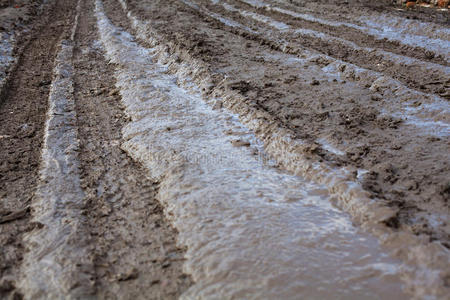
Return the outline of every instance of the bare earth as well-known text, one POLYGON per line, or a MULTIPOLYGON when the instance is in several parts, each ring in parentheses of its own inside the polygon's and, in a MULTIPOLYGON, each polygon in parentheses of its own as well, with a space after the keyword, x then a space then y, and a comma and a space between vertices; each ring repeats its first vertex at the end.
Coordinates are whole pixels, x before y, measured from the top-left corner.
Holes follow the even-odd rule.
MULTIPOLYGON (((149 0, 122 1, 135 18, 146 22, 153 40, 141 38, 118 0, 104 1, 105 13, 112 23, 139 37, 138 42, 145 46, 163 45, 175 63, 198 67, 200 72, 190 74, 205 98, 233 98, 227 108, 241 117, 256 123, 255 135, 266 143, 277 128, 288 132, 294 141, 301 141, 300 153, 310 162, 320 162, 332 168, 352 170, 351 180, 356 181, 376 204, 394 212, 380 223, 390 231, 409 233, 443 249, 443 253, 450 251, 450 130, 450 73, 449 50, 445 45, 426 41, 449 39, 449 11, 422 8, 407 10, 388 1, 335 0, 331 1, 149 0), (397 20, 389 26, 410 36, 415 29, 425 42, 398 40, 389 36, 380 37, 370 21, 397 20), (420 22, 429 27, 415 27, 420 22)), ((130 121, 124 109, 114 75, 115 65, 108 62, 99 40, 94 0, 81 0, 78 22, 74 37, 73 78, 82 189, 85 195, 83 213, 87 217, 82 230, 88 234, 92 282, 88 297, 104 299, 176 299, 192 286, 194 281, 184 268, 186 248, 177 243, 178 233, 165 214, 165 208, 158 198, 160 184, 140 163, 135 161, 121 148, 123 129, 130 121)), ((16 33, 15 55, 18 62, 5 72, 6 84, 0 92, 0 298, 20 299, 27 296, 19 289, 22 261, 28 249, 23 237, 34 230, 42 230, 42 224, 33 221, 32 201, 40 181, 39 174, 54 63, 61 40, 69 38, 76 12, 77 1, 63 0, 42 4, 38 1, 16 1, 18 8, 9 7, 5 1, 0 2, 0 33, 16 33)), ((443 290, 450 288, 450 268, 439 274, 443 290)), ((279 163, 279 169, 291 169, 279 163)), ((237 146, 248 146, 239 140, 237 146)))
MULTIPOLYGON (((245 101, 245 105, 269 113, 280 127, 288 128, 299 138, 312 143, 305 154, 313 160, 325 161, 337 166, 351 166, 368 170, 363 179, 363 187, 379 201, 398 209, 398 214, 386 224, 395 228, 408 228, 417 234, 426 234, 432 240, 439 240, 450 248, 450 225, 447 221, 449 210, 449 151, 449 136, 437 136, 405 124, 404 118, 382 114, 394 105, 393 101, 408 101, 374 87, 370 78, 350 78, 334 79, 316 71, 332 63, 331 59, 319 57, 303 64, 284 63, 275 57, 282 52, 281 40, 288 41, 288 51, 300 56, 303 49, 314 50, 334 58, 393 77, 410 89, 437 95, 448 99, 450 82, 441 72, 422 70, 423 66, 417 64, 418 71, 414 71, 415 67, 403 64, 381 65, 379 56, 306 36, 292 37, 292 33, 280 33, 267 26, 204 0, 195 2, 230 19, 235 20, 251 28, 263 28, 268 34, 262 37, 249 34, 238 29, 230 28, 206 15, 178 1, 170 1, 163 5, 156 1, 129 1, 130 10, 149 22, 161 39, 181 53, 186 52, 191 57, 201 60, 224 88, 240 94, 245 101), (337 155, 321 146, 316 140, 324 137, 344 153, 337 155), (434 225, 428 222, 426 216, 442 214, 441 222, 434 225), (299 68, 306 70, 300 73, 299 68)), ((427 55, 427 49, 408 47, 398 43, 382 42, 342 26, 334 28, 311 21, 305 21, 278 13, 255 8, 241 1, 227 1, 236 7, 267 16, 295 27, 314 29, 332 36, 343 37, 361 47, 372 47, 435 64, 448 68, 448 64, 440 55, 427 55)), ((441 118, 448 121, 448 113, 441 118)), ((336 7, 337 12, 347 8, 336 7)), ((115 10, 121 9, 117 4, 115 10)), ((415 105, 420 106, 419 100, 415 105)))
MULTIPOLYGON (((94 45, 97 37, 92 1, 86 1, 83 5, 76 37, 74 64, 76 71, 74 82, 79 133, 82 176, 82 186, 85 191, 87 204, 85 210, 89 220, 86 226, 93 244, 91 260, 94 266, 92 294, 104 299, 174 299, 190 285, 190 277, 182 273, 183 251, 175 245, 176 232, 165 219, 161 205, 155 198, 158 183, 147 179, 144 171, 120 149, 121 129, 126 121, 111 74, 113 67, 104 61, 102 51, 94 45)), ((51 21, 44 15, 33 24, 32 31, 24 36, 25 47, 16 70, 11 74, 9 87, 0 103, 1 126, 0 219, 0 298, 20 299, 23 295, 16 288, 19 269, 25 249, 21 236, 39 226, 31 221, 30 205, 37 183, 41 147, 54 59, 57 51, 56 44, 68 34, 73 21, 76 3, 72 1, 58 1, 44 14, 49 14, 51 21)))

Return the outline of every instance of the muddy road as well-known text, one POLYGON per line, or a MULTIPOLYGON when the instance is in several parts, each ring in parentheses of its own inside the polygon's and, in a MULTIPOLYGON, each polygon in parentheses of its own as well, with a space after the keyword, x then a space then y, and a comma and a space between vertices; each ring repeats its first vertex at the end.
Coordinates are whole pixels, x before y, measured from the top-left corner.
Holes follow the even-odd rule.
POLYGON ((396 299, 416 298, 447 299, 450 287, 450 167, 450 29, 447 9, 407 9, 385 2, 272 0, 106 0, 59 1, 18 1, 12 6, 1 4, 0 90, 0 299, 177 299, 281 298, 396 299))

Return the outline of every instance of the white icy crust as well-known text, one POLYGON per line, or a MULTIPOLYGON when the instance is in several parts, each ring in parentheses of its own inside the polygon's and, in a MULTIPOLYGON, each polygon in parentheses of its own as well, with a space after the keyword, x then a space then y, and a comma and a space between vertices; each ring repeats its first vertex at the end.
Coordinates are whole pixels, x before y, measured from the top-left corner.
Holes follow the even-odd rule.
POLYGON ((17 58, 13 56, 13 52, 15 43, 14 33, 0 32, 0 92, 2 91, 6 83, 7 79, 7 74, 11 67, 13 65, 17 62, 17 58))
MULTIPOLYGON (((438 96, 415 91, 407 87, 399 81, 378 72, 362 68, 352 64, 312 51, 302 49, 296 54, 301 58, 279 59, 280 63, 287 62, 291 65, 295 64, 301 67, 309 62, 322 59, 329 63, 322 71, 321 77, 332 77, 351 81, 362 87, 370 86, 370 90, 382 92, 385 99, 390 102, 389 109, 382 113, 403 119, 405 124, 414 126, 419 134, 435 135, 441 137, 450 137, 450 104, 444 99, 438 96), (417 101, 425 103, 420 108, 413 104, 417 101)), ((358 46, 352 42, 309 29, 295 29, 286 24, 274 20, 268 17, 236 8, 230 4, 222 3, 223 7, 230 11, 237 12, 246 17, 251 18, 283 32, 289 31, 293 34, 305 35, 328 41, 332 40, 339 44, 349 46, 356 50, 366 52, 368 56, 373 56, 380 60, 380 65, 405 64, 412 66, 420 66, 441 75, 442 79, 450 76, 450 67, 422 61, 412 58, 377 49, 358 46)), ((201 7, 187 0, 179 0, 193 8, 200 10, 228 26, 230 21, 201 7)), ((292 51, 291 47, 288 42, 281 51, 288 53, 292 51)), ((244 25, 235 22, 234 26, 248 31, 244 25)), ((250 1, 252 5, 261 5, 260 1, 250 1)), ((298 15, 286 10, 282 10, 286 13, 298 15)), ((266 31, 259 34, 266 35, 266 31)), ((448 50, 444 57, 448 57, 448 50)), ((317 18, 310 16, 312 20, 317 18)), ((274 7, 266 6, 274 9, 274 7)))
POLYGON ((396 41, 408 46, 415 47, 421 47, 432 51, 439 55, 441 55, 448 61, 449 57, 450 39, 450 29, 431 23, 426 23, 414 20, 409 20, 397 17, 389 16, 389 18, 384 15, 359 17, 357 21, 360 24, 323 19, 314 16, 307 11, 302 13, 296 12, 278 7, 266 1, 254 0, 240 0, 252 6, 268 10, 272 10, 301 19, 335 27, 339 27, 344 26, 358 30, 381 40, 386 39, 392 41, 396 41))
MULTIPOLYGON (((284 129, 274 126, 269 115, 246 107, 239 95, 229 91, 223 94, 223 89, 212 86, 209 71, 203 66, 201 61, 197 61, 171 44, 160 44, 159 38, 145 21, 141 21, 128 10, 127 15, 138 37, 153 46, 152 53, 155 58, 169 66, 170 71, 178 76, 178 81, 189 87, 190 77, 203 90, 208 92, 209 101, 214 105, 214 97, 220 97, 224 106, 234 112, 239 114, 240 121, 250 129, 257 133, 257 137, 264 141, 265 151, 276 160, 279 165, 295 174, 311 179, 315 182, 322 184, 337 201, 338 206, 351 214, 354 220, 372 232, 404 262, 403 269, 403 275, 408 289, 418 297, 430 297, 446 295, 443 280, 448 271, 447 267, 450 261, 450 255, 447 249, 438 243, 429 243, 407 232, 394 233, 379 223, 397 213, 390 208, 378 205, 376 201, 372 200, 356 181, 353 174, 357 171, 343 168, 339 169, 332 168, 322 163, 310 161, 304 158, 302 149, 306 146, 300 141, 291 137, 291 133, 284 129)), ((371 88, 378 89, 383 89, 385 93, 390 92, 394 96, 413 96, 417 93, 392 80, 385 82, 386 78, 378 78, 371 88)), ((345 67, 340 69, 344 76, 351 78, 369 76, 368 80, 375 80, 373 72, 358 69, 348 63, 345 67)), ((138 149, 133 146, 132 140, 123 146, 130 153, 141 153, 150 152, 152 143, 147 144, 138 149)), ((153 161, 144 156, 139 158, 136 154, 136 158, 150 165, 153 161)), ((428 96, 432 104, 440 105, 440 99, 428 96)), ((104 42, 108 47, 112 47, 112 39, 104 42)), ((125 0, 119 0, 125 10, 127 6, 125 0)), ((130 96, 123 92, 122 96, 127 100, 130 96)), ((146 115, 147 111, 143 111, 141 115, 146 115)), ((444 129, 444 134, 448 133, 447 128, 444 129)))
MULTIPOLYGON (((80 185, 80 175, 78 155, 79 142, 77 135, 76 118, 72 79, 73 73, 72 59, 73 53, 73 40, 62 40, 60 44, 60 51, 55 59, 54 70, 54 75, 49 96, 49 103, 48 118, 46 123, 39 185, 32 203, 32 221, 42 225, 25 236, 24 240, 29 251, 25 254, 22 270, 22 276, 19 286, 26 299, 72 299, 85 298, 91 293, 92 281, 91 265, 87 243, 88 236, 83 227, 84 217, 82 213, 84 202, 84 194, 80 185)), ((75 22, 73 32, 77 23, 75 22)))

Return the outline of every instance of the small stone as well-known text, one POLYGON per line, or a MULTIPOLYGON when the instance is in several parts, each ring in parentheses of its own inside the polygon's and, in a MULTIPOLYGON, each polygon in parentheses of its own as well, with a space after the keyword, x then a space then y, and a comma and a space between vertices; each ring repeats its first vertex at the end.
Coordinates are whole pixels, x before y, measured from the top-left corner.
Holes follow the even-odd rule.
POLYGON ((119 281, 124 281, 136 279, 138 276, 138 270, 135 268, 131 268, 133 269, 130 269, 125 272, 121 273, 116 276, 116 280, 119 281))
POLYGON ((221 109, 223 105, 222 102, 223 101, 217 100, 216 99, 215 103, 214 103, 212 108, 215 110, 221 109))
POLYGON ((237 140, 235 140, 231 141, 231 144, 236 147, 241 147, 245 146, 246 147, 250 146, 250 143, 248 141, 244 141, 239 139, 237 140))
POLYGON ((377 95, 372 95, 371 98, 371 100, 377 102, 381 100, 381 97, 377 95))
POLYGON ((109 92, 109 96, 115 96, 119 94, 119 89, 114 89, 109 92))

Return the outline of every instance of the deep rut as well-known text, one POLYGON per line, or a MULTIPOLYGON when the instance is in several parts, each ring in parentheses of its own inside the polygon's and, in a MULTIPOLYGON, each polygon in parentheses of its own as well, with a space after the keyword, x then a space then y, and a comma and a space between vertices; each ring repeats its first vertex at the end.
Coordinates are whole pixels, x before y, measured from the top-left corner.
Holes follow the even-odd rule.
POLYGON ((87 197, 86 211, 88 218, 89 228, 92 238, 94 267, 96 271, 96 297, 110 299, 176 299, 191 283, 191 278, 182 273, 183 250, 178 248, 175 243, 176 232, 169 224, 163 215, 163 209, 155 197, 159 184, 148 179, 146 172, 139 164, 133 162, 120 147, 121 141, 121 129, 127 122, 127 118, 124 114, 118 90, 114 88, 113 65, 107 64, 103 57, 103 52, 97 41, 97 31, 95 22, 93 1, 84 1, 80 18, 79 29, 75 37, 76 43, 74 54, 75 77, 74 77, 76 106, 78 118, 82 185, 87 197))
POLYGON ((7 91, 0 100, 0 242, 2 250, 0 254, 0 298, 15 294, 16 278, 23 256, 24 248, 22 241, 22 234, 34 229, 34 224, 30 224, 30 203, 36 188, 45 120, 47 110, 49 89, 52 78, 52 68, 61 34, 69 28, 68 19, 73 13, 75 5, 71 1, 58 1, 35 25, 35 30, 29 33, 31 40, 25 48, 19 59, 18 65, 10 78, 7 91), (48 19, 48 15, 52 16, 50 22, 44 23, 48 19))
MULTIPOLYGON (((404 227, 418 235, 428 235, 431 241, 438 240, 448 247, 448 226, 441 212, 448 212, 447 196, 448 190, 445 180, 448 174, 447 143, 443 137, 448 135, 448 104, 445 99, 415 90, 408 80, 395 80, 385 74, 355 66, 311 50, 300 47, 292 53, 282 34, 265 24, 273 21, 254 22, 252 15, 221 11, 216 8, 224 2, 209 6, 215 1, 179 0, 162 3, 127 1, 128 9, 149 29, 142 29, 143 34, 164 45, 182 61, 190 63, 194 60, 193 68, 204 67, 193 75, 207 97, 222 94, 233 97, 241 97, 232 106, 234 112, 246 115, 249 111, 258 110, 256 120, 291 130, 300 143, 306 142, 303 151, 305 156, 317 161, 324 161, 336 167, 348 166, 356 169, 354 176, 378 203, 394 208, 398 213, 385 223, 394 228, 404 227), (251 26, 250 30, 260 30, 260 35, 253 34, 244 26, 251 26), (437 216, 437 222, 427 218, 432 215, 437 216), (369 171, 359 174, 358 168, 369 171)), ((441 72, 437 77, 442 87, 446 78, 441 72)), ((410 72, 409 76, 416 76, 423 81, 422 73, 410 72)), ((373 67, 377 61, 371 61, 373 67)), ((425 61, 423 69, 427 69, 425 61)))

